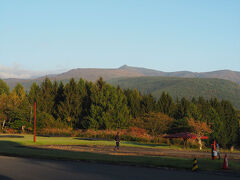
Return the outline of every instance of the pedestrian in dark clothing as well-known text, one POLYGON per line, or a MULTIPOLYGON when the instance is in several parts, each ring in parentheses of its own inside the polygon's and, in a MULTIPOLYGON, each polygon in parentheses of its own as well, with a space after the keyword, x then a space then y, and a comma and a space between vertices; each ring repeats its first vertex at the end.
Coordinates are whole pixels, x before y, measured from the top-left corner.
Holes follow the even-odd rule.
POLYGON ((118 131, 116 137, 115 135, 115 140, 116 144, 115 149, 116 151, 116 149, 119 150, 120 142, 120 138, 119 133, 118 131))

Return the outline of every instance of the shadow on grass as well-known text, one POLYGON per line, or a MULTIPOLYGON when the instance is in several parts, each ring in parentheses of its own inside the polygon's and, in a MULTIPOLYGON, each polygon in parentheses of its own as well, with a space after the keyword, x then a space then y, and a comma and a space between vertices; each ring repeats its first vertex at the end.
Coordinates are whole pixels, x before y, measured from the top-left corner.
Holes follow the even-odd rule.
MULTIPOLYGON (((166 167, 171 168, 186 169, 191 170, 192 166, 192 159, 189 159, 177 157, 151 156, 140 156, 118 155, 104 154, 88 152, 79 152, 73 151, 52 149, 44 148, 40 148, 32 146, 25 146, 19 143, 14 142, 10 141, 0 141, 0 155, 3 155, 19 157, 24 157, 41 159, 58 160, 66 160, 81 161, 99 163, 115 164, 140 166, 151 167, 166 167)), ((222 166, 222 162, 218 161, 213 161, 210 159, 199 159, 199 170, 219 170, 222 166)), ((233 170, 240 171, 240 165, 236 162, 231 161, 231 167, 233 170)))
POLYGON ((18 135, 0 135, 0 138, 7 138, 5 137, 10 138, 24 138, 24 136, 18 135))
POLYGON ((126 144, 130 144, 142 146, 151 147, 170 147, 170 145, 166 144, 154 144, 142 143, 130 141, 131 142, 125 142, 125 141, 121 143, 126 144))
MULTIPOLYGON (((88 152, 79 152, 66 150, 62 150, 46 148, 40 148, 32 146, 25 146, 19 143, 14 142, 10 141, 0 141, 0 155, 14 156, 19 157, 25 157, 42 159, 65 160, 78 160, 90 162, 95 162, 115 164, 139 165, 145 166, 158 167, 164 166, 167 167, 178 167, 176 166, 178 159, 185 161, 189 161, 189 159, 177 158, 160 157, 142 156, 132 156, 104 154, 88 152)), ((181 168, 185 168, 185 167, 181 165, 181 168)), ((182 163, 185 164, 187 163, 182 163)))

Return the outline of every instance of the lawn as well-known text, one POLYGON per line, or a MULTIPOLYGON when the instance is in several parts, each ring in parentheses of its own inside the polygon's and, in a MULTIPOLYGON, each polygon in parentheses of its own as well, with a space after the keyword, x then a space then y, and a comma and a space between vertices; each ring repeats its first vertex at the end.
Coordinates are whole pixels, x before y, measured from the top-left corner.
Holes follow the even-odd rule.
MULTIPOLYGON (((1 136, 0 137, 0 141, 7 141, 19 143, 19 144, 27 146, 42 145, 90 145, 88 146, 95 145, 111 146, 115 146, 115 141, 103 140, 90 140, 82 138, 72 137, 49 137, 37 136, 36 139, 36 143, 33 142, 33 135, 22 135, 10 137, 3 137, 9 135, 5 134, 1 136)), ((121 146, 133 147, 137 147, 152 148, 152 147, 157 148, 169 148, 182 149, 178 146, 170 145, 172 146, 170 146, 166 144, 150 144, 152 143, 147 144, 143 143, 133 142, 121 141, 121 146)))
MULTIPOLYGON (((169 157, 157 156, 126 156, 118 155, 102 154, 87 152, 77 152, 64 150, 46 149, 38 148, 34 146, 37 145, 95 145, 110 146, 114 146, 114 141, 102 141, 84 140, 72 137, 37 137, 37 141, 34 145, 32 135, 24 135, 24 137, 0 137, 0 154, 3 155, 37 158, 57 159, 62 160, 76 160, 94 162, 108 163, 115 164, 120 164, 135 165, 153 167, 162 167, 175 168, 186 169, 191 170, 193 162, 192 159, 184 158, 169 157)), ((199 170, 217 171, 221 170, 222 166, 222 160, 220 161, 208 159, 198 159, 199 170)), ((123 142, 123 146, 145 147, 162 148, 175 148, 170 146, 161 145, 157 146, 152 144, 144 144, 132 142, 123 142)), ((232 171, 236 171, 240 172, 240 165, 239 161, 229 161, 229 165, 232 171)))

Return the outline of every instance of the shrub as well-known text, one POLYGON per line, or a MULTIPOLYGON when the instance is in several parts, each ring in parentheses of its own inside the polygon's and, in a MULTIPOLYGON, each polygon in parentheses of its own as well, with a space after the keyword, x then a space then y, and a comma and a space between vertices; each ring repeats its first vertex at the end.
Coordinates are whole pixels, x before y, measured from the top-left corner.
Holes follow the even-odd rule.
POLYGON ((119 133, 121 140, 130 141, 149 142, 150 142, 151 136, 148 134, 147 134, 146 130, 140 128, 134 127, 130 127, 129 129, 113 130, 95 130, 91 129, 85 130, 78 130, 73 132, 73 136, 83 137, 88 138, 95 138, 100 139, 113 140, 118 132, 120 132, 119 133))
POLYGON ((10 124, 10 128, 18 130, 22 130, 22 127, 24 127, 24 129, 31 129, 32 126, 29 122, 20 120, 18 120, 14 121, 14 122, 10 124))
POLYGON ((63 129, 57 128, 46 128, 38 130, 38 135, 49 136, 72 136, 73 133, 72 128, 63 128, 65 129, 61 128, 63 129))
POLYGON ((150 134, 154 136, 155 136, 166 133, 169 128, 171 125, 173 121, 173 119, 167 115, 162 113, 158 113, 153 112, 142 115, 138 118, 132 120, 132 125, 137 127, 146 129, 148 132, 150 134))
POLYGON ((44 112, 39 112, 41 113, 38 113, 37 125, 38 129, 49 128, 55 128, 56 126, 55 127, 56 122, 53 116, 49 114, 44 112))
POLYGON ((18 133, 18 130, 8 128, 4 128, 2 131, 3 133, 8 134, 14 134, 18 133))

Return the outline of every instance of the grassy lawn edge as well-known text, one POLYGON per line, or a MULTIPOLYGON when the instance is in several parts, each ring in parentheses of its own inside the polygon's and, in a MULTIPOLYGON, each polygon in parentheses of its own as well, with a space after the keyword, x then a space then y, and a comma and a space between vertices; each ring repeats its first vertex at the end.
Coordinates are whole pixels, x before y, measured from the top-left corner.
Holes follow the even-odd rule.
MULTIPOLYGON (((140 156, 118 155, 104 154, 89 152, 80 152, 64 150, 50 149, 38 148, 37 145, 51 144, 54 139, 56 144, 56 138, 48 138, 48 142, 46 138, 42 139, 38 138, 38 141, 35 146, 32 140, 32 136, 27 136, 23 138, 8 138, 0 139, 0 155, 20 157, 53 160, 57 160, 80 161, 88 162, 103 163, 121 165, 139 166, 146 167, 162 168, 173 169, 179 169, 191 171, 193 163, 193 159, 176 157, 156 156, 140 156)), ((240 165, 239 161, 229 160, 229 166, 231 170, 227 171, 222 170, 223 160, 215 160, 199 158, 198 161, 199 171, 205 171, 227 173, 229 172, 234 173, 238 173, 240 176, 240 165)), ((65 139, 64 139, 63 144, 66 144, 65 139)), ((109 145, 108 142, 104 145, 109 145)), ((75 145, 75 139, 73 139, 74 143, 75 145)), ((82 142, 78 140, 80 143, 82 142)))

